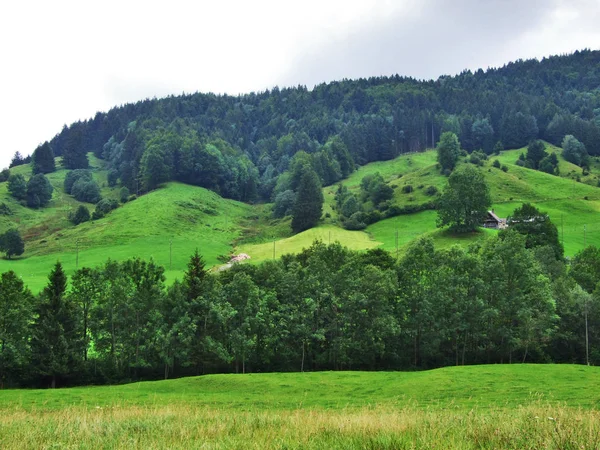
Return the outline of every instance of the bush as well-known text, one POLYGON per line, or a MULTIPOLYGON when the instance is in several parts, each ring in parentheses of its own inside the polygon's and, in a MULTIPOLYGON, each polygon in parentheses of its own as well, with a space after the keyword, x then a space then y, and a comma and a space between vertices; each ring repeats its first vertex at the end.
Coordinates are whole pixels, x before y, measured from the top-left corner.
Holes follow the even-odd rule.
POLYGON ((97 220, 104 217, 107 214, 118 207, 118 202, 113 199, 103 199, 97 203, 96 208, 92 216, 92 220, 97 220))
POLYGON ((4 170, 0 171, 0 182, 4 182, 8 180, 10 176, 10 170, 8 169, 2 169, 4 170))
POLYGON ((412 185, 406 185, 402 187, 402 192, 406 194, 413 192, 414 190, 412 185))
POLYGON ((100 189, 97 183, 93 180, 88 180, 84 178, 79 178, 73 185, 71 190, 71 194, 78 200, 82 202, 93 203, 98 203, 101 199, 100 189))
POLYGON ((128 201, 130 194, 130 192, 128 188, 126 187, 122 187, 119 192, 119 196, 121 203, 125 203, 128 201))
POLYGON ((0 215, 9 216, 7 215, 12 215, 12 212, 8 206, 4 203, 0 203, 0 215))
POLYGON ((493 166, 493 167, 497 168, 501 168, 501 164, 499 160, 495 159, 497 160, 494 160, 492 164, 493 166))
POLYGON ((84 169, 77 169, 68 172, 65 177, 64 184, 64 188, 65 192, 72 195, 72 189, 74 185, 78 180, 83 179, 87 181, 92 181, 92 175, 91 171, 84 169))
POLYGON ((501 170, 504 172, 508 172, 508 167, 506 165, 502 165, 501 170))
POLYGON ((20 234, 17 229, 11 229, 0 235, 0 251, 4 251, 9 260, 13 254, 17 256, 23 254, 25 247, 24 242, 20 234))
POLYGON ((8 190, 11 196, 19 200, 25 200, 27 196, 27 184, 23 175, 19 174, 14 174, 9 176, 8 183, 8 190))
POLYGON ((117 170, 111 169, 108 173, 107 177, 108 187, 112 187, 116 186, 119 176, 119 174, 117 170))
POLYGON ((351 230, 360 230, 365 229, 367 225, 365 222, 365 214, 361 212, 355 212, 351 217, 347 219, 342 222, 342 226, 346 229, 351 230))
POLYGON ((427 196, 433 196, 437 195, 439 191, 437 187, 432 185, 430 185, 424 191, 427 196))
POLYGON ((69 214, 69 219, 73 224, 78 225, 78 224, 86 222, 90 220, 90 213, 87 207, 83 205, 80 205, 74 214, 69 214))

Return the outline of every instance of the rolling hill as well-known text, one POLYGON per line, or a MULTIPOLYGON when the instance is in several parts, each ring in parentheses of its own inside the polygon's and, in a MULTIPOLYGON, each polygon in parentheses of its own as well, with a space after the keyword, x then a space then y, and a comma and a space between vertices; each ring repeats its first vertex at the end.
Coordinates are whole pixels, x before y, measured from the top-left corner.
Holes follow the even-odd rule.
MULTIPOLYGON (((274 220, 269 217, 270 204, 251 205, 223 198, 209 190, 176 182, 168 182, 160 188, 125 204, 101 219, 74 226, 66 218, 80 203, 64 192, 63 183, 66 171, 60 170, 48 176, 55 190, 50 207, 35 210, 24 207, 9 196, 5 183, 0 183, 0 201, 8 205, 12 212, 11 216, 0 216, 0 232, 16 225, 26 240, 26 252, 23 257, 12 260, 0 259, 0 272, 15 270, 35 292, 46 284, 46 277, 52 265, 59 259, 70 274, 76 267, 100 265, 108 258, 122 260, 132 257, 151 258, 165 267, 167 279, 171 281, 181 277, 191 253, 198 248, 209 266, 219 266, 228 260, 230 254, 243 252, 249 254, 252 262, 260 262, 283 254, 298 252, 318 239, 328 242, 338 241, 352 249, 366 249, 380 246, 393 253, 401 252, 408 243, 418 236, 430 235, 438 246, 463 245, 485 238, 496 231, 484 230, 468 235, 457 235, 435 228, 436 212, 429 211, 397 216, 374 223, 363 231, 347 231, 338 225, 333 207, 335 186, 324 187, 324 219, 320 225, 297 235, 291 235, 289 220, 274 220)), ((600 189, 596 187, 600 169, 595 159, 590 174, 576 179, 582 170, 560 158, 560 177, 517 166, 515 162, 523 149, 505 151, 486 160, 481 168, 491 189, 494 210, 504 218, 524 202, 530 202, 548 213, 558 228, 568 256, 572 256, 586 245, 600 245, 600 189), (495 158, 508 167, 506 172, 491 166, 495 158)), ((426 186, 435 186, 442 191, 447 179, 437 169, 435 150, 406 154, 389 161, 371 163, 361 167, 340 183, 357 193, 363 176, 379 172, 394 190, 393 203, 397 205, 419 204, 433 200, 424 193, 426 186), (401 189, 407 185, 413 186, 413 192, 406 194, 401 189)), ((90 155, 93 175, 102 188, 103 197, 116 198, 118 189, 107 187, 104 162, 90 155)), ((11 170, 29 177, 29 164, 11 170)), ((549 150, 560 154, 560 149, 548 145, 549 150)))

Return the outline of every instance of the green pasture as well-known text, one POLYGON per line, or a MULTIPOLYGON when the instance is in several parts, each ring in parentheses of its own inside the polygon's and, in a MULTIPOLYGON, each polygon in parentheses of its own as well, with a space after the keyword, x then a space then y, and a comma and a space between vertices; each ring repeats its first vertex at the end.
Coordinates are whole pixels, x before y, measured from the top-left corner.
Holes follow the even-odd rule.
POLYGON ((114 386, 83 387, 52 390, 4 390, 0 396, 0 411, 13 408, 55 410, 72 406, 98 407, 123 406, 141 406, 189 404, 240 411, 247 410, 315 408, 338 409, 385 405, 399 408, 411 405, 427 408, 512 408, 541 401, 553 404, 595 409, 600 407, 600 368, 572 365, 546 365, 524 364, 520 365, 494 365, 450 367, 421 372, 323 372, 248 374, 220 374, 161 381, 143 382, 114 386))

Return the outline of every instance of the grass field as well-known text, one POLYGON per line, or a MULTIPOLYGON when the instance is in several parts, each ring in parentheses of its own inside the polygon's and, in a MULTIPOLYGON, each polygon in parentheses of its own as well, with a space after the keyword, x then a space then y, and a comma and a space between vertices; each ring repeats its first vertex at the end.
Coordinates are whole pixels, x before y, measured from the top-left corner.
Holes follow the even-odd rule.
POLYGON ((600 443, 600 393, 598 368, 570 365, 496 365, 447 368, 423 372, 332 372, 230 375, 215 375, 127 385, 53 390, 6 390, 0 394, 0 443, 3 448, 166 448, 526 448, 596 448, 600 443))

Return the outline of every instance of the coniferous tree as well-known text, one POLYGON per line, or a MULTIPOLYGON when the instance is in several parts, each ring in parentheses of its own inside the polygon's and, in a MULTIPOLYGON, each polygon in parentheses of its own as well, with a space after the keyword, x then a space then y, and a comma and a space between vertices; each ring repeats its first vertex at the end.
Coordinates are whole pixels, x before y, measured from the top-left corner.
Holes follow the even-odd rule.
POLYGON ((292 230, 297 233, 311 228, 316 225, 322 214, 322 208, 324 200, 320 182, 318 176, 312 168, 306 167, 299 184, 296 196, 296 201, 293 209, 292 230))
POLYGON ((32 173, 37 174, 41 173, 44 174, 54 172, 56 169, 55 165, 54 154, 50 145, 47 141, 38 147, 34 152, 32 156, 32 173))
POLYGON ((32 355, 32 368, 34 373, 49 383, 52 388, 56 387, 57 381, 73 375, 77 371, 82 355, 81 336, 78 332, 78 323, 76 315, 76 307, 65 295, 67 284, 67 278, 59 261, 50 273, 48 285, 44 289, 40 297, 40 301, 36 309, 37 316, 32 327, 31 349, 32 355))
POLYGON ((64 146, 62 152, 62 165, 67 169, 86 169, 89 165, 84 145, 82 125, 80 122, 72 125, 64 146))
POLYGON ((35 208, 46 206, 52 198, 53 188, 48 179, 42 174, 37 174, 30 178, 27 184, 27 206, 35 208))
POLYGON ((27 197, 27 184, 23 175, 19 174, 11 174, 8 179, 8 190, 11 195, 15 198, 19 200, 25 200, 27 197))

